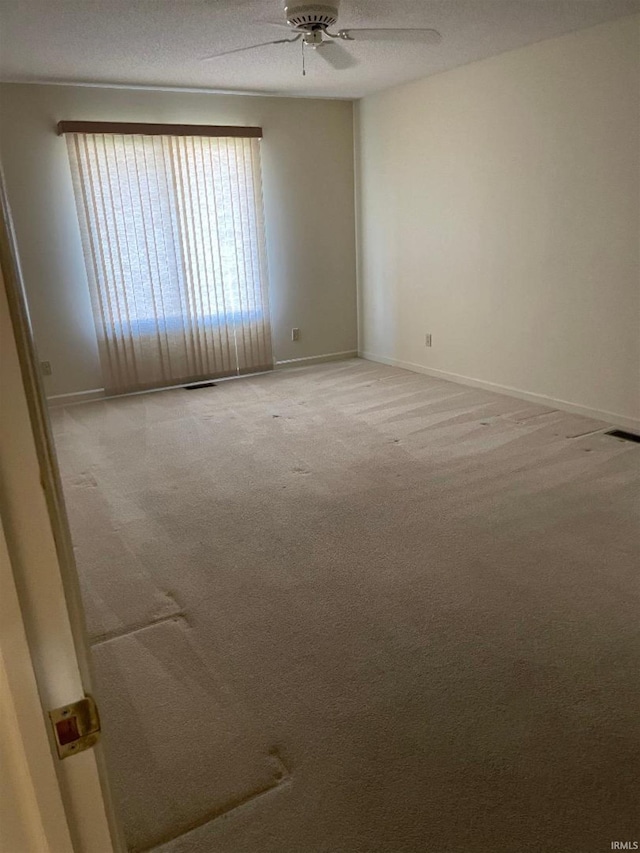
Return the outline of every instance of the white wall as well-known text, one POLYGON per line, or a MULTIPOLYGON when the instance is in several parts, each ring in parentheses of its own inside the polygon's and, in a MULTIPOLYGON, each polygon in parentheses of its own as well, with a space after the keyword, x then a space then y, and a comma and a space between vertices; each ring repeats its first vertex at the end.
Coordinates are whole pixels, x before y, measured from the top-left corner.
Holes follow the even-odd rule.
POLYGON ((640 17, 635 16, 530 46, 365 98, 357 107, 357 211, 359 241, 360 350, 376 357, 546 396, 613 415, 612 419, 629 424, 640 417, 639 161, 640 157, 640 17), (433 348, 425 348, 425 332, 433 334, 433 348))
POLYGON ((262 159, 275 359, 283 360, 357 349, 356 313, 352 103, 342 101, 230 96, 191 93, 17 84, 0 85, 0 150, 40 360, 50 360, 54 373, 46 382, 49 396, 102 388, 95 335, 65 143, 54 131, 59 120, 86 120, 255 125, 263 126, 262 159), (291 342, 291 327, 301 328, 300 342, 291 342))

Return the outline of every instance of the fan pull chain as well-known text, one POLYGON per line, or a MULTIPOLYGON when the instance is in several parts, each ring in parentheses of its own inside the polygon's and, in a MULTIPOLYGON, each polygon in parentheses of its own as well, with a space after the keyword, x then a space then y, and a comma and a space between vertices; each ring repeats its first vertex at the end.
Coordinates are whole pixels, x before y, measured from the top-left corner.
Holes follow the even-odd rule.
POLYGON ((303 38, 301 41, 302 67, 302 77, 306 76, 305 61, 305 53, 304 49, 305 43, 303 38))

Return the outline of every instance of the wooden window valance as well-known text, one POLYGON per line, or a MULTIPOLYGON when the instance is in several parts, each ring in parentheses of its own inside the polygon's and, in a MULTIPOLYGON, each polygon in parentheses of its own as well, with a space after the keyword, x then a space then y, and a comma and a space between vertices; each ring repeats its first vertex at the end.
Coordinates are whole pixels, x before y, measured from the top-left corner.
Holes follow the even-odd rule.
POLYGON ((60 121, 57 126, 58 135, 70 133, 139 135, 156 136, 160 135, 171 136, 235 137, 242 138, 263 138, 262 127, 226 126, 142 123, 77 121, 60 121))

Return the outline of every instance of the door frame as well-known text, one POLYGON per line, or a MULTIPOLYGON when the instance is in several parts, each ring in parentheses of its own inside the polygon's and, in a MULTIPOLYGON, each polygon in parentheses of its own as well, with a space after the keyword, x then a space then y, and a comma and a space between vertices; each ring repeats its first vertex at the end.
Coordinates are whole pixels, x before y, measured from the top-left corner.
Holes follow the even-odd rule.
MULTIPOLYGON (((0 425, 0 512, 8 559, 8 581, 3 570, 3 586, 14 586, 15 604, 11 612, 16 637, 22 633, 30 659, 34 689, 20 689, 14 665, 6 662, 5 673, 16 725, 15 742, 29 747, 22 767, 33 784, 31 804, 37 806, 44 835, 52 853, 69 850, 78 853, 120 853, 126 849, 110 791, 106 766, 100 745, 64 760, 58 759, 47 711, 81 698, 92 689, 90 655, 71 539, 48 414, 30 322, 3 174, 0 168, 0 290, 2 419, 0 425), (40 718, 45 731, 33 731, 34 721, 40 718), (33 777, 37 765, 45 770, 33 777), (33 791, 43 786, 39 796, 33 791)), ((28 786, 15 793, 29 801, 28 786)), ((3 651, 11 638, 2 630, 3 651)))

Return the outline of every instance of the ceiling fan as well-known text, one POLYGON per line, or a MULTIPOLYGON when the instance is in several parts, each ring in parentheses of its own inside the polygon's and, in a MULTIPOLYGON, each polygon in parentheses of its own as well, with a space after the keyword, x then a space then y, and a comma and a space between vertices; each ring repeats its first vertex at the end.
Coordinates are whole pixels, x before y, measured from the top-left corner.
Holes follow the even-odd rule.
POLYGON ((298 1, 284 6, 286 25, 269 23, 264 26, 275 26, 289 30, 293 37, 277 39, 214 54, 202 58, 207 61, 233 54, 273 45, 301 42, 304 74, 304 48, 321 49, 320 53, 333 67, 341 69, 356 63, 347 51, 340 50, 339 41, 379 41, 383 40, 420 42, 426 44, 438 44, 441 40, 441 35, 435 29, 421 28, 355 28, 341 29, 334 33, 328 30, 338 24, 339 0, 321 3, 298 1))

